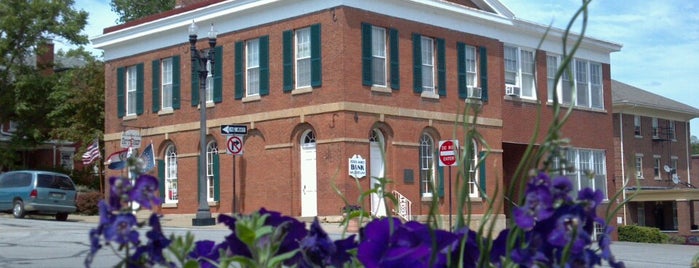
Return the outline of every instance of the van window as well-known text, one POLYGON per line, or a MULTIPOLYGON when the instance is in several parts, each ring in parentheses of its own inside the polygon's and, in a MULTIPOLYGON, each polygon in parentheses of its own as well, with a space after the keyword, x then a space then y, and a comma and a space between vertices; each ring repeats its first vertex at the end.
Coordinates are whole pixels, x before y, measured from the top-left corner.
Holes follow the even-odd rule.
POLYGON ((0 187, 28 187, 31 183, 31 174, 24 172, 13 172, 4 174, 0 180, 0 187))
POLYGON ((38 176, 37 187, 46 188, 51 188, 65 190, 76 190, 72 182, 69 177, 46 174, 39 174, 38 176))

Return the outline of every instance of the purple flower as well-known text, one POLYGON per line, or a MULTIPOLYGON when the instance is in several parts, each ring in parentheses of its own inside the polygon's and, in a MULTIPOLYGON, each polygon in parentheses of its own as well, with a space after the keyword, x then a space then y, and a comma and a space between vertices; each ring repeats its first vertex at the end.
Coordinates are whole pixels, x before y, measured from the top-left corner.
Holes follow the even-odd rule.
POLYGON ((109 206, 114 210, 119 210, 123 207, 121 206, 128 201, 128 193, 132 187, 130 180, 128 178, 118 177, 110 177, 109 179, 110 187, 109 202, 109 206))
POLYGON ((553 215, 554 210, 553 205, 553 200, 549 188, 546 186, 541 184, 537 185, 530 184, 526 191, 525 201, 524 205, 513 210, 513 217, 516 224, 521 228, 525 230, 530 230, 535 226, 537 221, 545 220, 546 219, 553 215))
POLYGON ((143 207, 148 209, 152 209, 152 204, 157 205, 161 204, 161 199, 157 197, 156 193, 158 192, 158 180, 154 177, 150 175, 144 174, 137 178, 135 185, 129 192, 129 196, 131 201, 137 202, 143 207))
POLYGON ((197 260, 200 266, 198 266, 204 268, 217 267, 211 262, 218 262, 219 258, 219 246, 216 246, 214 241, 207 240, 203 240, 195 242, 195 247, 187 257, 191 259, 197 260))
POLYGON ((551 191, 554 200, 560 200, 564 202, 568 202, 573 201, 569 195, 573 188, 572 184, 569 178, 560 176, 553 179, 551 191))
POLYGON ((321 227, 316 217, 311 225, 309 234, 300 243, 300 249, 302 253, 303 259, 301 260, 300 267, 323 267, 327 266, 338 267, 342 267, 347 262, 351 261, 351 256, 348 251, 357 247, 357 243, 355 241, 355 234, 341 240, 333 241, 321 227))
MULTIPOLYGON (((478 241, 477 242, 478 237, 477 233, 467 227, 463 227, 455 232, 456 237, 449 246, 443 249, 443 253, 451 257, 449 264, 444 264, 438 263, 439 266, 454 267, 464 267, 468 268, 472 267, 475 268, 478 262, 480 256, 480 252, 478 241), (462 241, 463 243, 463 255, 459 255, 462 251, 462 241)), ((451 240, 450 238, 445 240, 451 240)))
POLYGON ((149 265, 158 264, 168 264, 162 252, 166 248, 170 245, 171 241, 167 238, 163 234, 158 215, 154 213, 149 217, 149 224, 152 229, 145 234, 148 239, 147 245, 139 246, 131 259, 135 261, 141 260, 142 255, 149 265))
POLYGON ((567 247, 570 244, 570 250, 573 255, 582 253, 583 249, 591 243, 590 233, 584 230, 585 218, 580 212, 580 207, 562 206, 557 213, 553 228, 547 237, 547 241, 552 245, 561 248, 567 247))
POLYGON ((113 241, 118 243, 122 245, 130 242, 134 244, 139 244, 139 236, 138 231, 134 230, 134 226, 138 224, 135 216, 131 214, 120 214, 115 216, 111 224, 107 225, 104 231, 104 236, 107 241, 113 241))

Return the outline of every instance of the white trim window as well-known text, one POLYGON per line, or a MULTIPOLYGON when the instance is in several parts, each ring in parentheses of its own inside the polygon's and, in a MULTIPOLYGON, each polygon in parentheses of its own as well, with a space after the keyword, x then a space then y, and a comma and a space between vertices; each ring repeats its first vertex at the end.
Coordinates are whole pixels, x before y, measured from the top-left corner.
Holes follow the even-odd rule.
POLYGON ((642 179, 644 178, 643 173, 643 155, 639 154, 638 153, 635 157, 635 170, 636 178, 638 179, 642 179))
POLYGON ((387 87, 387 58, 386 39, 387 41, 386 33, 386 29, 381 27, 371 26, 371 40, 372 42, 371 46, 372 56, 372 84, 377 86, 387 87))
POLYGON ((535 75, 535 64, 534 51, 512 46, 505 46, 504 49, 505 77, 505 81, 506 85, 520 88, 520 92, 519 97, 527 99, 536 99, 536 90, 534 85, 535 75))
POLYGON ((245 60, 246 68, 246 91, 247 96, 256 96, 260 94, 260 38, 245 41, 246 51, 246 62, 245 60))
POLYGON ((217 144, 216 141, 210 141, 207 146, 207 151, 206 156, 207 154, 206 164, 207 186, 207 201, 212 202, 216 201, 214 197, 215 197, 215 185, 214 178, 215 174, 214 167, 214 155, 218 154, 217 144))
POLYGON ((652 138, 656 139, 659 138, 660 134, 658 120, 658 118, 654 117, 652 119, 652 138))
POLYGON ((574 59, 568 68, 571 68, 563 72, 558 84, 553 86, 555 74, 561 63, 561 55, 547 55, 548 100, 553 101, 553 90, 555 89, 561 104, 574 104, 575 106, 596 109, 604 109, 602 66, 600 63, 579 59, 574 59), (575 96, 572 95, 575 90, 575 96))
POLYGON ((468 181, 469 185, 469 197, 474 198, 480 197, 479 184, 478 185, 480 176, 479 171, 479 156, 477 144, 475 140, 473 140, 471 146, 470 151, 466 152, 468 159, 466 160, 470 163, 467 163, 469 170, 469 177, 468 181))
POLYGON ((173 58, 166 58, 161 60, 161 97, 162 109, 167 110, 171 110, 172 106, 173 74, 173 58))
POLYGON ((164 203, 178 203, 178 186, 177 171, 178 167, 177 160, 177 154, 176 149, 174 145, 170 144, 167 148, 165 152, 165 190, 165 194, 164 203))
POLYGON ((676 136, 675 121, 673 120, 668 120, 668 138, 672 140, 672 141, 676 141, 676 136))
POLYGON ((641 118, 641 116, 639 115, 634 115, 634 135, 637 137, 642 137, 641 118))
POLYGON ((137 99, 137 84, 138 80, 137 75, 137 66, 128 66, 126 72, 126 95, 127 93, 126 101, 126 105, 127 109, 126 112, 126 116, 136 115, 137 99))
POLYGON ((477 80, 478 82, 477 65, 477 56, 476 47, 468 45, 464 45, 464 55, 466 78, 466 87, 476 88, 478 85, 477 80))
POLYGON ((422 86, 423 92, 427 92, 431 93, 436 94, 435 87, 435 50, 434 39, 429 37, 421 36, 421 50, 422 86))
POLYGON ((654 174, 654 179, 656 180, 660 180, 662 179, 661 172, 661 164, 662 166, 661 160, 661 156, 659 155, 655 155, 653 156, 654 160, 654 168, 653 166, 654 174))
POLYGON ((296 88, 309 87, 311 86, 311 32, 310 27, 295 30, 295 36, 296 50, 295 57, 296 71, 296 88))
POLYGON ((207 72, 206 83, 206 103, 209 104, 213 104, 214 102, 214 82, 213 75, 211 71, 212 67, 213 67, 211 61, 207 60, 206 67, 207 72))
POLYGON ((434 140, 429 134, 423 133, 421 137, 419 148, 420 168, 420 184, 421 196, 426 198, 430 198, 433 196, 435 185, 436 168, 434 158, 435 160, 434 140))
MULTIPOLYGON (((589 188, 602 191, 605 200, 608 198, 607 191, 606 154, 604 150, 590 149, 568 148, 566 154, 566 162, 567 167, 563 168, 563 175, 571 180, 574 190, 570 193, 575 197, 582 188, 589 188), (572 170, 567 168, 572 166, 572 170)), ((554 168, 561 168, 559 165, 554 168)), ((561 161, 557 163, 560 165, 561 161)))

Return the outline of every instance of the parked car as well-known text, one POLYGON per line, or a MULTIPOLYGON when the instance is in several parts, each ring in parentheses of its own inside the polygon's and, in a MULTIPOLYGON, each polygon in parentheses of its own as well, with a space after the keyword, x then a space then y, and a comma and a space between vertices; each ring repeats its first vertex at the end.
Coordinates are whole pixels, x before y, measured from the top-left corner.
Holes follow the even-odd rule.
POLYGON ((28 214, 36 214, 55 215, 56 220, 61 221, 67 220, 68 214, 76 211, 76 203, 77 193, 74 183, 70 177, 64 174, 46 171, 26 170, 12 171, 0 174, 0 211, 12 212, 15 218, 22 218, 28 214))

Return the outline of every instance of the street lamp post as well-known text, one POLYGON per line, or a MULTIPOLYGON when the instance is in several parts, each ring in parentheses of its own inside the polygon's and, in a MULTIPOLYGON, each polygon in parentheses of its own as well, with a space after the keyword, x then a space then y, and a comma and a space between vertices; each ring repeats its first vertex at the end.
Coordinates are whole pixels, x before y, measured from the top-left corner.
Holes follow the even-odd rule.
POLYGON ((208 35, 210 49, 209 47, 208 53, 197 50, 196 46, 197 38, 197 26, 193 21, 189 28, 189 38, 192 66, 192 72, 197 71, 199 79, 199 93, 200 99, 199 103, 200 115, 200 148, 198 186, 198 209, 195 218, 192 219, 192 226, 215 225, 215 220, 211 214, 207 199, 207 167, 206 163, 207 159, 206 134, 207 127, 206 120, 206 83, 208 72, 214 73, 214 50, 216 43, 216 33, 213 28, 213 22, 208 35))

